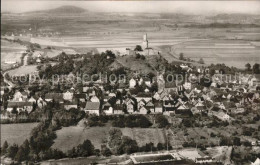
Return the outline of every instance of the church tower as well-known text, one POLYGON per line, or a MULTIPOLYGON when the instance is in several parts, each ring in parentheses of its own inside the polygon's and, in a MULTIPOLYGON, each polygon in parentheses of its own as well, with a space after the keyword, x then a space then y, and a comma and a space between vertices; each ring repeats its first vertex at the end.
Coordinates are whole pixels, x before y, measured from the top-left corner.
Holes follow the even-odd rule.
POLYGON ((147 35, 146 33, 143 37, 142 49, 143 48, 144 49, 148 48, 148 42, 147 35))

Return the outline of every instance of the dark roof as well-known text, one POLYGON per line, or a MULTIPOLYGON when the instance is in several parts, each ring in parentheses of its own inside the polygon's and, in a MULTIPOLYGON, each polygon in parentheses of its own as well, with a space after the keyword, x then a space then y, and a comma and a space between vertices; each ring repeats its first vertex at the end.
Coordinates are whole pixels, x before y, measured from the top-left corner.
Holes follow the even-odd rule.
POLYGON ((152 93, 147 93, 141 92, 143 93, 139 93, 135 96, 138 97, 152 97, 152 93))
POLYGON ((115 104, 114 106, 114 110, 123 110, 123 105, 121 105, 115 104))
POLYGON ((85 108, 87 110, 99 110, 100 104, 99 102, 87 102, 85 108))
POLYGON ((176 88, 177 87, 175 81, 173 82, 169 83, 171 82, 166 82, 165 84, 165 88, 176 88))
POLYGON ((84 98, 85 99, 86 98, 86 94, 74 94, 74 97, 77 98, 84 98))
POLYGON ((61 93, 48 93, 45 95, 45 99, 52 99, 56 100, 59 99, 63 99, 63 94, 61 93))
POLYGON ((34 104, 30 102, 8 102, 8 107, 20 107, 27 106, 31 106, 34 104))

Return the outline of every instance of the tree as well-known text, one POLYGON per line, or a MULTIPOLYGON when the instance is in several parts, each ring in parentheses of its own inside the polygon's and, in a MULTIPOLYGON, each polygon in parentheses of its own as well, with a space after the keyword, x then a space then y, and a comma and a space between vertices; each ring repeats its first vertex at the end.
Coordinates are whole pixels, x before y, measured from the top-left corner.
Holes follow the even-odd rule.
POLYGON ((198 63, 203 64, 204 64, 204 61, 201 57, 199 61, 198 62, 198 63))
POLYGON ((185 54, 181 53, 179 55, 179 60, 184 60, 184 55, 185 54))
POLYGON ((240 146, 241 145, 240 138, 238 137, 234 137, 233 140, 233 145, 240 146))
POLYGON ((7 141, 5 141, 1 149, 1 154, 3 155, 7 153, 8 145, 7 141))
POLYGON ((107 157, 112 155, 112 153, 109 148, 104 145, 104 146, 101 147, 101 153, 102 155, 107 157))
POLYGON ((252 69, 254 74, 259 74, 260 72, 260 65, 257 63, 254 64, 252 69))
POLYGON ((169 123, 165 116, 161 115, 157 115, 155 118, 156 123, 157 123, 159 128, 164 128, 169 125, 169 123))
POLYGON ((142 58, 140 57, 142 56, 138 53, 137 53, 135 58, 138 59, 142 58))
POLYGON ((18 151, 18 145, 16 144, 11 145, 8 149, 7 156, 11 158, 12 159, 14 159, 16 155, 16 154, 18 151))
POLYGON ((25 150, 23 147, 24 146, 20 146, 17 153, 16 154, 14 159, 18 161, 19 162, 23 162, 21 161, 27 160, 28 155, 26 155, 25 150))
POLYGON ((77 155, 82 157, 86 157, 90 156, 94 154, 94 147, 90 140, 89 141, 88 139, 84 141, 83 144, 78 145, 76 151, 77 151, 77 155))
POLYGON ((163 150, 164 148, 163 144, 162 143, 158 143, 157 146, 157 150, 163 150))
POLYGON ((133 50, 136 51, 143 51, 142 47, 140 45, 136 45, 135 49, 133 50))
POLYGON ((248 62, 245 66, 247 71, 250 71, 251 69, 251 64, 249 63, 248 62))
POLYGON ((13 114, 18 114, 17 107, 13 107, 12 111, 10 112, 13 114))

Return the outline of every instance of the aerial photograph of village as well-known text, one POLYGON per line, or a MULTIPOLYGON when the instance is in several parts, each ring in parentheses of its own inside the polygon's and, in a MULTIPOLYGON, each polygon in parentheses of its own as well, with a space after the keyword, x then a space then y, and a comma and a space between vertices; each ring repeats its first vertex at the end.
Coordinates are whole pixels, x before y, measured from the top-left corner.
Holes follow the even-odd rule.
POLYGON ((1 0, 1 46, 0 149, 0 165, 97 165, 193 165, 197 164, 218 165, 260 165, 260 1, 177 1, 82 1, 66 0, 62 1, 30 0, 1 0))

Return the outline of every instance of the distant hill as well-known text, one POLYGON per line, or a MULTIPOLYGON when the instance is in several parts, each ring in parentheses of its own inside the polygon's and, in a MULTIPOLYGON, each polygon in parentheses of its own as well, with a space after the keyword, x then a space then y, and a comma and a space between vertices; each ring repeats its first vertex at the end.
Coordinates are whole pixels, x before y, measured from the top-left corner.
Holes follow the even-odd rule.
POLYGON ((79 7, 73 6, 62 6, 54 9, 44 10, 37 11, 27 12, 25 12, 30 14, 33 13, 39 13, 54 14, 80 14, 86 12, 87 12, 87 10, 79 7))

